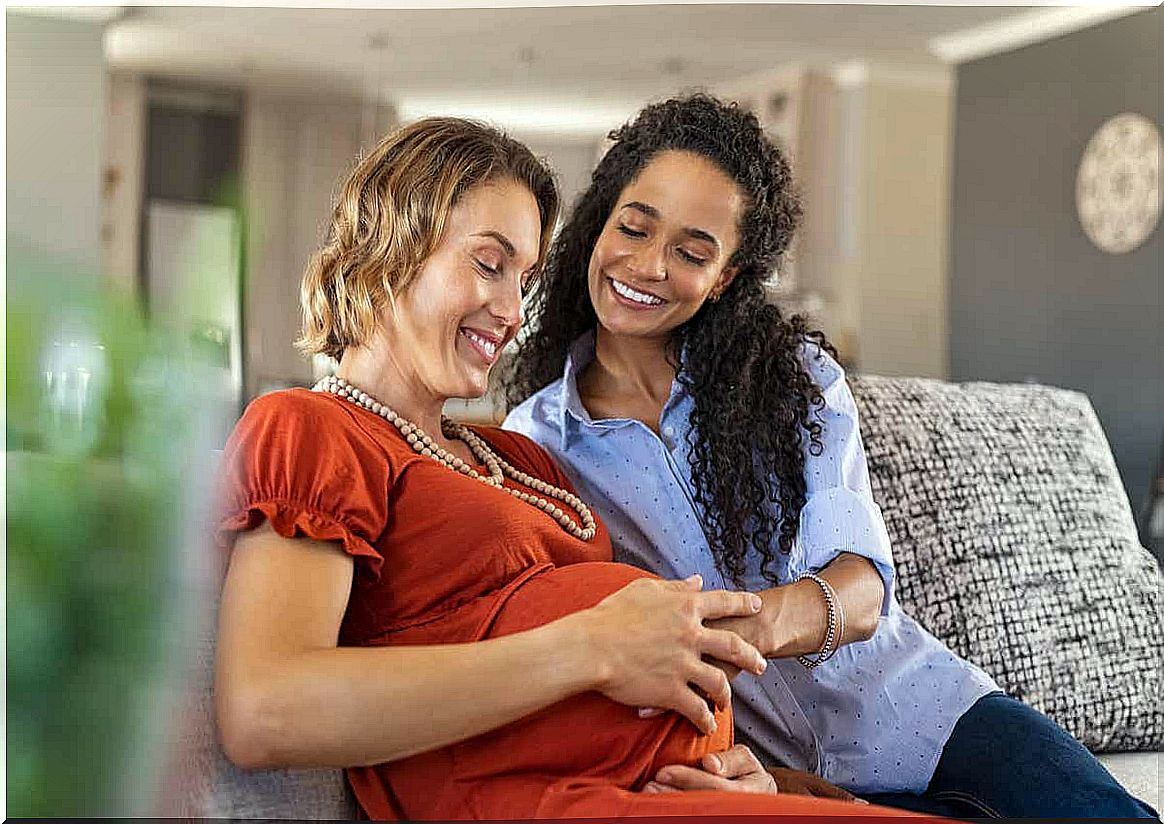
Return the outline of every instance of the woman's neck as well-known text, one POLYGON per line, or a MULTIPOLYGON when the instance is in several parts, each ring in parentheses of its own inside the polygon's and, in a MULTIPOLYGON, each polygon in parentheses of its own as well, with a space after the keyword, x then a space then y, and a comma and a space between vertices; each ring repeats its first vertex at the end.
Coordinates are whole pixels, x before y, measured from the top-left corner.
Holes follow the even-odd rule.
POLYGON ((442 439, 441 416, 446 398, 437 396, 427 390, 417 378, 393 357, 391 348, 376 339, 369 346, 345 350, 336 374, 421 429, 435 439, 442 439))
POLYGON ((599 327, 596 333, 595 358, 586 371, 584 377, 590 394, 605 397, 615 397, 631 399, 657 406, 661 409, 669 398, 676 371, 669 359, 666 340, 638 337, 618 336, 599 327))

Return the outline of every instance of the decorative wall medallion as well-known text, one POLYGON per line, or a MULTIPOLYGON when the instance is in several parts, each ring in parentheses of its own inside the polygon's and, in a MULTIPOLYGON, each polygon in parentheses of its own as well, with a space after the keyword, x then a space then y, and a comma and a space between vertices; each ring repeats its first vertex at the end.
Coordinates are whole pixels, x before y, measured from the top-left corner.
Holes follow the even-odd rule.
POLYGON ((1161 210, 1160 166, 1162 146, 1160 132, 1152 121, 1137 113, 1124 113, 1107 120, 1089 140, 1079 165, 1076 183, 1076 206, 1081 225, 1088 238, 1100 249, 1111 254, 1126 253, 1138 247, 1151 235, 1159 221, 1161 210))

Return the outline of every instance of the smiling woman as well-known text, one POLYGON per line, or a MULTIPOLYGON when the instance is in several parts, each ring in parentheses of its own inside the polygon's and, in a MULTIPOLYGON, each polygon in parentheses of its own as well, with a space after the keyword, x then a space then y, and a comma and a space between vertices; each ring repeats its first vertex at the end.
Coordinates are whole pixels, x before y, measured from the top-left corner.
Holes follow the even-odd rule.
POLYGON ((738 246, 738 229, 745 204, 736 183, 712 162, 692 152, 665 152, 625 189, 597 240, 589 265, 589 291, 592 304, 611 327, 643 335, 660 334, 690 320, 709 296, 714 300, 728 286, 739 269, 723 260, 738 246), (657 204, 669 205, 665 214, 657 204), (676 222, 674 215, 682 215, 685 220, 676 222))
MULTIPOLYGON (((393 353, 408 351, 418 344, 445 339, 437 373, 409 375, 429 392, 442 391, 449 397, 474 397, 483 393, 487 369, 519 326, 521 292, 544 256, 558 207, 557 192, 549 172, 521 145, 485 128, 466 129, 467 121, 451 118, 430 118, 403 129, 364 158, 348 177, 336 208, 327 241, 308 269, 301 290, 305 329, 297 345, 308 354, 322 353, 340 361, 385 346, 393 353), (392 309, 393 324, 379 324, 385 306, 392 309)), ((364 387, 378 395, 383 386, 364 387)))
MULTIPOLYGON (((303 280, 304 351, 339 358, 338 372, 315 388, 270 393, 251 403, 227 445, 220 541, 230 554, 220 611, 216 695, 221 740, 229 757, 242 766, 344 766, 363 812, 371 818, 432 819, 859 811, 853 805, 772 794, 641 792, 658 769, 730 751, 733 733, 727 669, 764 670, 760 653, 730 630, 705 626, 704 620, 753 616, 760 600, 746 593, 702 592, 699 578, 670 582, 612 560, 608 533, 547 454, 527 438, 495 429, 464 427, 441 417, 446 400, 481 396, 499 351, 520 328, 522 290, 540 269, 558 206, 551 175, 524 146, 480 125, 453 119, 420 121, 388 137, 357 166, 343 187, 326 243, 303 280), (674 710, 643 717, 636 706, 674 710)), ((706 239, 690 240, 700 256, 712 254, 706 239)), ((773 789, 762 772, 750 786, 773 789)))
MULTIPOLYGON (((617 131, 551 252, 530 311, 541 327, 520 349, 508 388, 514 401, 533 393, 510 412, 504 427, 530 436, 557 458, 614 535, 615 556, 674 579, 693 573, 755 592, 765 603, 759 615, 715 624, 740 633, 773 661, 761 679, 742 679, 733 695, 742 731, 764 761, 807 769, 872 801, 940 815, 1022 817, 1156 817, 1154 811, 1126 793, 1083 746, 1045 716, 1000 692, 988 674, 946 648, 905 612, 895 598, 892 546, 869 480, 855 402, 824 335, 767 302, 763 284, 791 242, 801 211, 787 161, 753 115, 731 103, 698 94, 654 103, 617 131)), ((656 778, 661 789, 707 786, 707 774, 670 769, 656 778)))
MULTIPOLYGON (((377 397, 393 399, 403 415, 417 415, 430 432, 439 432, 438 420, 414 407, 412 401, 423 397, 470 398, 482 395, 488 389, 488 374, 501 348, 513 338, 521 322, 521 289, 538 263, 540 230, 538 204, 528 187, 511 179, 482 184, 467 191, 445 221, 443 240, 419 267, 417 274, 396 296, 389 283, 387 291, 393 311, 393 323, 374 332, 395 364, 391 387, 376 379, 364 387, 377 397), (411 397, 403 399, 401 379, 411 383, 411 397), (437 356, 430 359, 403 356, 429 351, 437 356)), ((352 348, 340 358, 347 370, 370 371, 379 358, 378 339, 374 345, 352 348)))

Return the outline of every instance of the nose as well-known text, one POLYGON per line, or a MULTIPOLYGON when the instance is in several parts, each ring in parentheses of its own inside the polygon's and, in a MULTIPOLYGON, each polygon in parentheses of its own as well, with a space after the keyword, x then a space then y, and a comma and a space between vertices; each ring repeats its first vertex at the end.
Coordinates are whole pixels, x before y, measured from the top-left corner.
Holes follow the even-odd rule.
POLYGON ((492 316, 499 322, 511 327, 519 327, 523 319, 522 292, 519 278, 506 278, 499 282, 490 300, 489 310, 492 316))
POLYGON ((653 239, 649 242, 642 244, 627 255, 627 266, 635 277, 645 280, 661 281, 666 279, 667 275, 665 263, 665 245, 661 239, 653 239))

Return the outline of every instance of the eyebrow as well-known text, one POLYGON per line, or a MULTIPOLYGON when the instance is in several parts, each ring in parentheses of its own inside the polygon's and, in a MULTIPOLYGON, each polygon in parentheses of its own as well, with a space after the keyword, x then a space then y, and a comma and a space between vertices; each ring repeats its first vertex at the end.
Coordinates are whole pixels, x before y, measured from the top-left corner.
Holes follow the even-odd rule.
POLYGON ((516 256, 516 248, 512 242, 502 233, 494 230, 488 230, 474 234, 475 237, 488 237, 494 239, 501 244, 508 256, 512 258, 516 256))
MULTIPOLYGON (((488 230, 472 235, 476 237, 486 237, 494 239, 503 246, 504 250, 509 258, 516 258, 516 248, 513 244, 503 233, 493 230, 488 230)), ((535 272, 538 268, 538 264, 537 263, 525 270, 522 274, 527 274, 535 272)))
MULTIPOLYGON (((694 239, 705 241, 711 244, 716 248, 717 252, 721 249, 721 245, 717 238, 705 230, 686 226, 683 230, 685 234, 694 239)), ((649 217, 658 219, 661 215, 658 209, 648 204, 637 201, 631 201, 621 205, 623 209, 629 208, 640 212, 649 217)))

